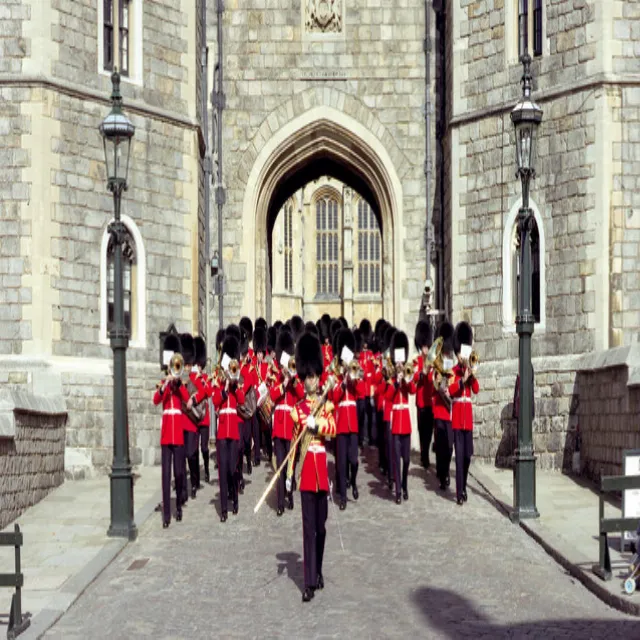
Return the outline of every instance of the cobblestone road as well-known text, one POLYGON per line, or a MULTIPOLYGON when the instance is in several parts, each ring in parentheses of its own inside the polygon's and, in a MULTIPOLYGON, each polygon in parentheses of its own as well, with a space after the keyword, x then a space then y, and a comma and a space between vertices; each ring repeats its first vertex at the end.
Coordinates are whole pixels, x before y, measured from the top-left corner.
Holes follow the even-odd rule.
POLYGON ((360 466, 360 501, 350 503, 344 513, 330 507, 324 573, 326 586, 310 604, 302 604, 301 520, 298 495, 294 510, 277 519, 272 499, 255 516, 252 510, 268 480, 264 464, 251 475, 237 515, 221 525, 217 512, 217 482, 201 491, 185 508, 183 521, 163 530, 158 513, 141 528, 139 541, 129 546, 44 637, 49 638, 304 638, 392 638, 403 637, 442 638, 640 638, 640 621, 609 608, 569 576, 517 527, 497 511, 481 490, 472 483, 468 502, 463 508, 437 491, 433 473, 411 466, 408 502, 398 507, 373 473, 372 458, 360 466), (149 560, 140 569, 130 568, 136 560, 149 560))

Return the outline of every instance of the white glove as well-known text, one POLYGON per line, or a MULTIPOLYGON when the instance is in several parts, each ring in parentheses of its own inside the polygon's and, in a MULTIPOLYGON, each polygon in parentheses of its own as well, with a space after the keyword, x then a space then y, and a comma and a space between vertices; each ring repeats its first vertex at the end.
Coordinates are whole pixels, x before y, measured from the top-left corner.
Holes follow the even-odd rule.
POLYGON ((289 494, 292 490, 292 480, 289 476, 288 478, 287 476, 285 484, 286 490, 289 494))
POLYGON ((317 432, 317 428, 315 418, 311 415, 310 414, 307 418, 306 425, 307 429, 312 432, 317 432))

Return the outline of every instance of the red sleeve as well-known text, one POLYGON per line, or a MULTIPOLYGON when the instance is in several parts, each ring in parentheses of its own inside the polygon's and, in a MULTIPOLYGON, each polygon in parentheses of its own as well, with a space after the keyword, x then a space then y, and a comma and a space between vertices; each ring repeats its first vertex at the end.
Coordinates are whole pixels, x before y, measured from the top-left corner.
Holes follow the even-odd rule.
POLYGON ((361 380, 356 383, 355 387, 356 389, 356 393, 359 395, 366 395, 367 389, 367 383, 363 380, 361 380))
POLYGON ((376 389, 376 394, 379 395, 385 395, 387 390, 387 382, 385 381, 381 381, 378 385, 376 389))
MULTIPOLYGON (((153 397, 153 404, 156 405, 160 404, 163 400, 164 396, 164 392, 163 394, 160 393, 160 389, 156 389, 155 393, 153 397)), ((166 388, 165 391, 166 393, 166 388)))
POLYGON ((417 387, 415 382, 412 378, 412 381, 408 384, 406 386, 408 393, 412 395, 416 394, 417 390, 417 387))
POLYGON ((464 389, 464 385, 462 381, 462 378, 456 375, 452 384, 448 386, 449 394, 452 398, 455 397, 459 397, 463 395, 464 389))
POLYGON ((299 379, 296 378, 293 388, 294 395, 300 400, 304 399, 305 394, 304 390, 304 386, 299 379))
POLYGON ((342 382, 340 379, 336 384, 336 385, 330 393, 330 400, 335 404, 339 403, 343 396, 344 392, 342 386, 342 382))
POLYGON ((212 401, 215 408, 218 409, 221 407, 223 401, 222 398, 222 389, 218 386, 217 386, 213 388, 212 401))
POLYGON ((478 394, 480 389, 478 379, 474 377, 472 378, 471 385, 471 389, 474 394, 478 394))
POLYGON ((235 393, 236 400, 238 405, 243 404, 245 401, 245 390, 240 388, 238 388, 235 393))
POLYGON ((392 383, 390 383, 385 393, 385 398, 390 401, 394 399, 396 392, 395 385, 392 383))
POLYGON ((179 388, 179 394, 182 399, 184 402, 188 402, 190 398, 189 394, 185 385, 180 385, 179 388))
POLYGON ((284 390, 282 382, 282 378, 279 378, 276 384, 272 385, 270 392, 270 396, 272 401, 276 402, 280 400, 284 395, 284 390))

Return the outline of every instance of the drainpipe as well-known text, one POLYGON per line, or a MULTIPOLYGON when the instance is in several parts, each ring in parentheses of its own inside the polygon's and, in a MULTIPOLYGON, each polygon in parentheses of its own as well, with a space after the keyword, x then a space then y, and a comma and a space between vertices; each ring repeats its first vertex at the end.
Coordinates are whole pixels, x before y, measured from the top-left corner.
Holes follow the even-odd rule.
POLYGON ((432 223, 431 218, 431 196, 430 191, 432 172, 431 149, 431 93, 430 89, 431 79, 430 69, 431 59, 431 49, 432 45, 430 32, 431 28, 431 14, 432 8, 430 4, 430 0, 425 0, 425 37, 424 41, 425 61, 425 126, 426 140, 425 163, 424 170, 426 181, 426 211, 425 234, 426 266, 425 276, 426 280, 430 280, 431 250, 431 245, 432 241, 431 232, 432 223))
POLYGON ((212 163, 211 158, 211 151, 208 138, 208 58, 207 35, 207 0, 201 0, 201 14, 200 19, 201 23, 202 45, 200 62, 201 66, 201 95, 202 125, 205 148, 204 165, 204 205, 205 227, 205 252, 206 260, 205 279, 206 285, 205 308, 205 340, 208 340, 211 334, 210 327, 210 311, 211 277, 210 262, 211 258, 210 241, 210 208, 212 163))

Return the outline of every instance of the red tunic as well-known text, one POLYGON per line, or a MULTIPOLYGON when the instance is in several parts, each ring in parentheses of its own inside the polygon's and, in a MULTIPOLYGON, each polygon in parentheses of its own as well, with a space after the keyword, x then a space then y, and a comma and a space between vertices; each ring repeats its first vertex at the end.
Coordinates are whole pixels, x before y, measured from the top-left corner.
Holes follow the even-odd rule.
POLYGON ((182 383, 176 390, 172 390, 170 384, 165 384, 164 390, 158 388, 154 395, 153 400, 154 406, 162 403, 163 409, 161 433, 161 445, 184 445, 184 422, 189 420, 184 415, 182 411, 182 401, 187 402, 189 398, 187 390, 182 383))
POLYGON ((434 372, 432 369, 428 374, 428 378, 432 385, 433 390, 432 395, 432 407, 434 419, 437 420, 451 421, 451 411, 443 401, 439 393, 433 386, 433 376, 434 372))
POLYGON ((322 344, 322 350, 324 367, 325 371, 331 363, 333 359, 333 355, 332 346, 328 344, 322 344))
POLYGON ((458 364, 453 370, 455 377, 453 382, 449 387, 449 392, 452 399, 452 429, 473 431, 473 413, 471 395, 479 393, 479 385, 478 380, 474 377, 470 377, 466 385, 463 381, 464 369, 458 364))
MULTIPOLYGON (((207 376, 205 374, 199 375, 192 371, 189 376, 197 390, 192 397, 194 404, 198 404, 210 396, 209 389, 209 384, 207 376), (201 400, 197 400, 200 396, 201 400)), ((210 427, 210 420, 208 402, 205 402, 205 412, 204 417, 198 425, 200 427, 210 427)))
POLYGON ((416 393, 416 405, 418 409, 428 408, 432 408, 433 383, 428 374, 426 376, 422 373, 424 365, 424 357, 422 354, 418 356, 417 363, 417 369, 418 373, 416 377, 417 392, 416 393))
POLYGON ((389 385, 386 393, 386 399, 391 405, 391 432, 395 435, 406 435, 411 434, 412 428, 408 400, 408 395, 416 393, 416 387, 414 382, 407 383, 403 382, 396 390, 394 383, 389 385))
POLYGON ((339 378, 335 387, 329 394, 329 398, 336 407, 336 424, 337 434, 341 434, 358 433, 358 423, 356 403, 356 386, 352 383, 347 383, 347 387, 344 391, 342 386, 343 378, 339 378))
POLYGON ((300 400, 304 398, 304 388, 301 382, 296 378, 292 380, 286 389, 284 389, 282 376, 281 376, 271 388, 270 396, 274 403, 272 434, 273 438, 281 438, 287 440, 291 440, 294 427, 294 423, 291 416, 291 413, 294 407, 300 400))
POLYGON ((217 439, 224 439, 239 440, 239 425, 240 419, 237 413, 237 405, 244 403, 245 397, 244 389, 238 388, 234 390, 230 388, 228 396, 223 388, 215 387, 212 400, 218 414, 218 424, 217 439))
MULTIPOLYGON (((298 464, 302 465, 300 477, 300 491, 318 492, 323 491, 329 491, 329 482, 327 466, 327 456, 325 446, 325 439, 336 436, 336 424, 332 413, 323 409, 316 420, 319 425, 319 433, 312 438, 304 458, 298 464)), ((297 438, 301 430, 306 428, 306 421, 314 404, 305 398, 297 404, 292 411, 291 416, 295 424, 293 438, 297 438)))

